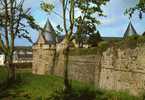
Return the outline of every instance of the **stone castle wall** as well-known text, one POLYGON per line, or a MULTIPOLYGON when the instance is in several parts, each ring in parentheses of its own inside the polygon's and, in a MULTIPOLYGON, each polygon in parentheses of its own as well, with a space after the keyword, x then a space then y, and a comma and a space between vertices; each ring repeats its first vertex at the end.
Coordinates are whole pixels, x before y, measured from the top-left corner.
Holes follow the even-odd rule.
MULTIPOLYGON (((89 83, 93 84, 98 87, 98 86, 105 89, 116 90, 127 90, 133 94, 137 94, 141 92, 145 89, 145 45, 141 45, 143 46, 137 46, 136 48, 132 49, 128 48, 124 49, 115 48, 113 47, 109 48, 101 54, 102 53, 98 53, 93 55, 76 55, 72 56, 72 54, 69 58, 69 66, 68 73, 69 71, 69 76, 71 79, 78 80, 89 83)), ((33 73, 38 74, 46 74, 44 73, 54 74, 59 76, 63 76, 64 66, 64 57, 62 53, 58 55, 56 55, 55 62, 54 61, 54 54, 56 53, 54 48, 45 46, 44 44, 43 46, 35 46, 33 49, 33 73)))
POLYGON ((32 73, 36 74, 40 74, 41 75, 45 74, 49 72, 49 73, 53 73, 53 59, 54 55, 53 57, 55 49, 54 48, 49 46, 50 45, 37 45, 33 47, 33 58, 32 69, 32 73))
POLYGON ((109 89, 122 90, 129 90, 131 93, 136 94, 140 92, 144 91, 145 87, 145 46, 141 46, 133 49, 127 48, 123 50, 121 49, 116 49, 110 48, 106 51, 103 54, 101 62, 101 68, 100 81, 99 83, 101 88, 109 89))
MULTIPOLYGON (((54 59, 55 49, 50 48, 46 48, 38 46, 35 46, 33 49, 33 65, 32 70, 34 74, 37 74, 42 75, 47 73, 49 74, 53 74, 58 76, 62 76, 63 78, 64 72, 64 57, 62 53, 58 55, 56 55, 55 61, 54 63, 54 59)), ((97 73, 95 72, 99 73, 96 66, 99 66, 100 59, 98 58, 101 58, 101 55, 99 55, 95 54, 97 55, 93 55, 75 56, 69 56, 69 66, 68 70, 69 74, 69 77, 74 80, 77 80, 89 83, 94 84, 97 77, 97 81, 98 79, 98 75, 94 75, 97 73)))

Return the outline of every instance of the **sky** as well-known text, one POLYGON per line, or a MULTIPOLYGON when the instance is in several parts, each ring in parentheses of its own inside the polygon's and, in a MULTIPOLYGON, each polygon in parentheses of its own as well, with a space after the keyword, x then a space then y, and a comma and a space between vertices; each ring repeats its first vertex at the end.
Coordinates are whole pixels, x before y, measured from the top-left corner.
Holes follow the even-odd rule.
MULTIPOLYGON (((138 34, 142 34, 145 30, 145 19, 144 17, 141 21, 138 17, 138 15, 136 12, 133 17, 133 18, 129 20, 127 15, 126 17, 124 14, 124 13, 127 7, 128 8, 135 6, 138 0, 110 0, 110 2, 106 3, 108 4, 102 7, 104 12, 107 16, 108 17, 100 18, 101 24, 97 26, 97 28, 100 32, 102 37, 121 37, 123 36, 126 29, 130 21, 131 21, 138 34)), ((43 11, 40 8, 40 3, 43 1, 45 1, 54 4, 55 8, 54 11, 61 15, 62 13, 61 5, 59 0, 26 0, 25 1, 24 7, 27 8, 31 8, 31 15, 33 15, 37 23, 42 27, 43 27, 46 22, 46 21, 48 17, 50 21, 54 28, 55 29, 57 25, 59 25, 63 26, 63 24, 62 17, 59 16, 54 13, 47 14, 43 11)), ((16 39, 16 45, 32 45, 27 40, 21 39, 16 39)), ((37 40, 39 32, 32 30, 30 34, 34 42, 37 40)), ((79 13, 79 11, 76 11, 76 17, 79 13)))

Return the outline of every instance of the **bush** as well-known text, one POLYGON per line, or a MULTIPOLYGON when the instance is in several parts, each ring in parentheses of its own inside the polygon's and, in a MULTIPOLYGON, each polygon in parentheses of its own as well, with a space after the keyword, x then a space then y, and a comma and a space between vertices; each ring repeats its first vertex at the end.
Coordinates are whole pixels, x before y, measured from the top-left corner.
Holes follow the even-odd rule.
POLYGON ((88 87, 78 88, 74 87, 76 88, 71 89, 71 91, 66 91, 62 89, 57 90, 54 92, 52 94, 47 100, 145 100, 141 98, 144 98, 142 97, 136 97, 131 95, 127 92, 123 92, 109 91, 98 89, 96 89, 96 90, 91 87, 92 88, 88 87))
POLYGON ((99 31, 98 32, 90 34, 88 41, 88 44, 92 45, 90 46, 92 47, 96 47, 100 41, 102 41, 99 31))
POLYGON ((56 90, 48 99, 49 100, 96 100, 96 91, 93 89, 86 87, 82 88, 73 88, 69 91, 67 91, 63 89, 56 90))
POLYGON ((138 43, 145 43, 145 36, 141 36, 139 37, 138 38, 138 43))
POLYGON ((124 38, 122 41, 120 41, 117 43, 118 47, 123 48, 130 48, 134 49, 135 48, 139 45, 141 45, 145 43, 145 37, 143 36, 132 36, 124 38))
POLYGON ((108 41, 103 41, 99 43, 98 46, 101 50, 101 51, 105 51, 108 47, 109 49, 110 43, 109 41, 108 41))
POLYGON ((101 97, 104 98, 100 100, 141 100, 139 98, 131 95, 127 92, 120 92, 112 91, 109 91, 105 92, 105 94, 101 97))

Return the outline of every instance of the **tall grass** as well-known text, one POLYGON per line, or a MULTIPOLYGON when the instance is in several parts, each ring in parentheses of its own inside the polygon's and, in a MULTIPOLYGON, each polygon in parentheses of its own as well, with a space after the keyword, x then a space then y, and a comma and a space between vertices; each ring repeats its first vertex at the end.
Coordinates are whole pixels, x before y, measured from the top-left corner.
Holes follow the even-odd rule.
MULTIPOLYGON (((3 90, 3 92, 0 92, 0 100, 23 100, 145 100, 142 98, 133 96, 126 92, 107 91, 106 90, 98 89, 92 86, 91 85, 76 81, 72 81, 72 86, 71 91, 64 91, 63 78, 55 76, 45 75, 34 75, 30 73, 30 70, 24 70, 26 71, 20 70, 17 71, 19 77, 15 84, 11 84, 7 89, 3 90)), ((4 72, 7 71, 3 68, 0 68, 0 79, 4 81, 6 73, 4 72)))

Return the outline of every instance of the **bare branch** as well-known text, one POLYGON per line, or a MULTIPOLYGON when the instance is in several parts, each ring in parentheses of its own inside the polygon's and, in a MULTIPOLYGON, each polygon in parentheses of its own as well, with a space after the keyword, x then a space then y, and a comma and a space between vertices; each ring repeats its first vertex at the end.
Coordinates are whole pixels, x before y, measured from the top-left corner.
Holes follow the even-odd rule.
POLYGON ((6 44, 6 48, 9 48, 9 44, 8 31, 8 17, 9 19, 8 10, 8 4, 7 0, 4 0, 5 8, 5 25, 4 30, 5 28, 5 38, 6 44))
POLYGON ((66 22, 66 11, 67 5, 66 5, 68 1, 68 0, 67 1, 63 0, 62 0, 63 12, 63 16, 64 20, 63 18, 64 28, 66 35, 68 35, 68 32, 66 22))
POLYGON ((3 6, 5 6, 3 1, 1 0, 0 0, 0 4, 3 6))

